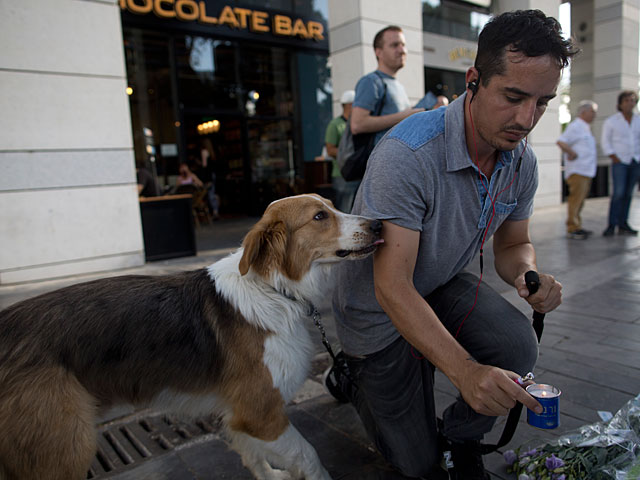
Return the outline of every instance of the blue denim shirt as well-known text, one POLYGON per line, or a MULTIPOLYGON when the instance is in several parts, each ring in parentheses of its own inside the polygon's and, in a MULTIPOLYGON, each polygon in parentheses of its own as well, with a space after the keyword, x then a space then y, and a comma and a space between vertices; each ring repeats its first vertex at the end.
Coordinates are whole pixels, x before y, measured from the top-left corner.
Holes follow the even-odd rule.
MULTIPOLYGON (((538 183, 537 161, 530 148, 519 145, 514 152, 501 152, 490 179, 479 173, 467 150, 464 126, 464 94, 447 107, 412 115, 393 128, 377 145, 368 161, 367 170, 355 200, 353 213, 387 221, 408 229, 421 232, 419 249, 414 272, 414 286, 423 297, 447 282, 467 266, 479 251, 485 229, 489 238, 505 220, 522 220, 530 217, 533 210, 533 199, 538 183), (516 175, 517 160, 523 152, 521 166, 516 175)), ((373 279, 373 259, 369 257, 363 261, 342 263, 337 269, 337 284, 334 295, 334 311, 338 333, 345 352, 354 355, 365 355, 381 350, 397 338, 399 334, 375 298, 373 279)))

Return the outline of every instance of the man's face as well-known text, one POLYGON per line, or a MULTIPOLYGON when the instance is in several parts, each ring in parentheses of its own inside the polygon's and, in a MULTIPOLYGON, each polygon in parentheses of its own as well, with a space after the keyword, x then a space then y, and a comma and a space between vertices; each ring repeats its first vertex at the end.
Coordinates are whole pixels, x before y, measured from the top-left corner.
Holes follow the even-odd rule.
POLYGON ((407 53, 405 42, 405 38, 402 32, 388 30, 383 35, 383 44, 382 48, 376 48, 375 51, 379 63, 384 66, 389 70, 395 72, 399 70, 405 65, 407 53))
POLYGON ((620 109, 622 113, 627 115, 631 115, 638 101, 636 95, 628 95, 623 98, 620 104, 620 109))
POLYGON ((488 86, 479 81, 479 88, 471 105, 474 125, 479 137, 487 144, 498 150, 512 151, 535 126, 544 112, 550 100, 555 97, 562 70, 550 56, 528 57, 521 53, 505 52, 505 72, 501 75, 495 75, 490 78, 488 86))
POLYGON ((585 122, 590 123, 592 123, 595 118, 597 113, 593 108, 588 108, 581 116, 585 122))

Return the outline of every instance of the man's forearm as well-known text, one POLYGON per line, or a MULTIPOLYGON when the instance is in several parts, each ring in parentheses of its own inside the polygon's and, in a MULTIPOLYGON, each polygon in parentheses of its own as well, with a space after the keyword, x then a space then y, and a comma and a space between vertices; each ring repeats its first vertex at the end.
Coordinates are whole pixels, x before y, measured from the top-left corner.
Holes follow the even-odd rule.
POLYGON ((535 250, 532 243, 528 242, 503 247, 498 250, 494 251, 495 257, 495 270, 504 281, 513 286, 516 278, 530 270, 537 270, 535 250))
POLYGON ((577 156, 576 152, 566 143, 561 141, 557 141, 556 143, 564 153, 568 156, 569 160, 574 160, 577 156))
POLYGON ((329 143, 325 143, 326 148, 327 152, 328 155, 334 158, 337 158, 338 148, 337 146, 329 143))
POLYGON ((528 231, 529 219, 514 221, 507 220, 500 226, 494 235, 493 242, 493 247, 495 259, 495 268, 497 272, 504 281, 513 286, 517 278, 525 273, 529 270, 536 270, 536 257, 534 248, 530 240, 528 231))
POLYGON ((421 110, 411 109, 407 109, 393 114, 377 116, 372 115, 367 112, 366 114, 352 112, 351 123, 351 130, 353 134, 370 133, 381 131, 392 127, 410 115, 421 110))

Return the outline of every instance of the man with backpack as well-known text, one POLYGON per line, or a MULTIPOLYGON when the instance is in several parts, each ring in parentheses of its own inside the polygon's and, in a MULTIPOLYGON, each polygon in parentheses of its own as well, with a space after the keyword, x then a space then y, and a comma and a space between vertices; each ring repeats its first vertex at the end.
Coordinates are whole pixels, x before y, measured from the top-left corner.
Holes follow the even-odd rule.
POLYGON ((388 26, 376 34, 373 45, 378 64, 377 70, 362 77, 356 85, 355 96, 350 123, 353 135, 376 132, 375 142, 377 143, 389 129, 411 114, 425 110, 421 108, 411 108, 409 99, 403 86, 395 77, 397 72, 405 65, 407 54, 404 35, 401 28, 397 26, 388 26), (376 109, 381 106, 379 116, 375 115, 376 109))
POLYGON ((356 191, 365 171, 368 158, 377 143, 389 129, 410 115, 425 110, 421 108, 411 108, 407 94, 401 83, 395 78, 395 74, 404 66, 407 54, 404 36, 400 27, 388 26, 377 33, 374 39, 374 48, 379 68, 360 79, 356 85, 355 98, 352 108, 352 113, 337 150, 337 164, 344 179, 355 184, 356 191))

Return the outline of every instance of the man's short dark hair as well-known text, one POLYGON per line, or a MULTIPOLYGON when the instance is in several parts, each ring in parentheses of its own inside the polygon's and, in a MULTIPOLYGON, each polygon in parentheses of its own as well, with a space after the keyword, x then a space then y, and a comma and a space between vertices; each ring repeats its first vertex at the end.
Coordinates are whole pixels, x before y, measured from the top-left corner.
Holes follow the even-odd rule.
POLYGON ((390 25, 381 30, 376 34, 374 38, 373 45, 374 49, 383 48, 383 39, 385 32, 390 31, 394 31, 402 33, 402 28, 398 26, 394 25, 390 25))
POLYGON ((631 90, 624 90, 618 95, 617 104, 617 110, 621 112, 621 105, 624 100, 628 97, 634 97, 636 101, 637 104, 638 100, 638 96, 635 91, 631 90))
POLYGON ((546 16, 541 10, 519 10, 507 12, 495 17, 486 24, 479 36, 475 67, 479 72, 482 83, 486 86, 492 76, 502 74, 506 71, 505 58, 505 52, 518 52, 530 57, 549 55, 555 60, 560 68, 566 67, 569 63, 570 58, 577 54, 579 50, 570 39, 563 38, 560 24, 555 18, 546 16))

